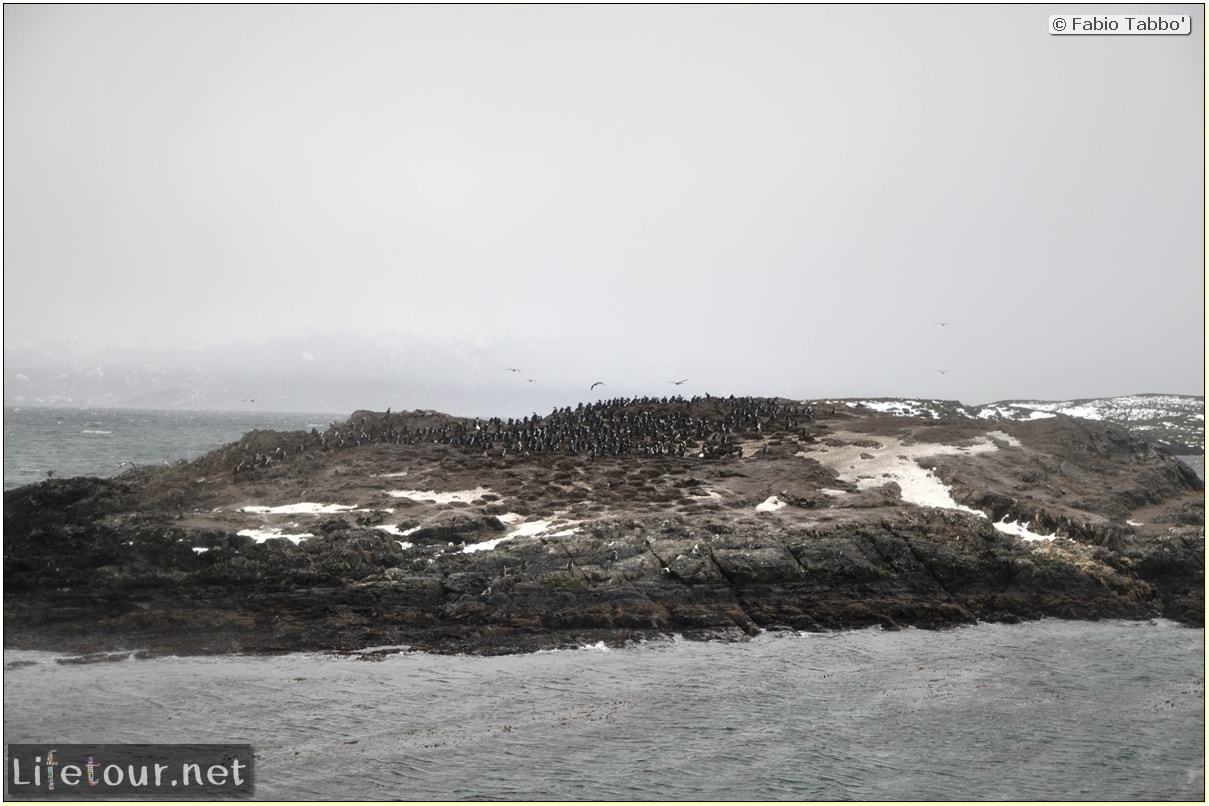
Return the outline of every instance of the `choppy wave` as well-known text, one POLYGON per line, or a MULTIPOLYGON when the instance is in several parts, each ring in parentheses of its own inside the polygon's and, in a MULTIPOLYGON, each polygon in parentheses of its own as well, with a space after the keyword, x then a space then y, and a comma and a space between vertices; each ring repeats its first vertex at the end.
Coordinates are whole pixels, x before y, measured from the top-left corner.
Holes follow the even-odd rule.
POLYGON ((256 751, 258 799, 782 800, 1204 800, 1204 633, 1167 622, 1069 622, 1050 620, 1019 625, 983 625, 939 632, 866 630, 823 634, 772 633, 744 643, 657 641, 609 651, 591 649, 498 657, 386 654, 374 658, 307 653, 271 657, 125 658, 106 663, 66 664, 49 652, 5 652, 5 741, 95 742, 98 733, 115 742, 252 742, 256 751))
POLYGON ((60 409, 21 407, 4 409, 4 486, 6 490, 43 480, 51 475, 59 477, 85 476, 112 477, 131 465, 158 465, 193 459, 257 429, 309 430, 316 421, 330 422, 348 415, 323 415, 312 413, 151 411, 141 410, 60 409))

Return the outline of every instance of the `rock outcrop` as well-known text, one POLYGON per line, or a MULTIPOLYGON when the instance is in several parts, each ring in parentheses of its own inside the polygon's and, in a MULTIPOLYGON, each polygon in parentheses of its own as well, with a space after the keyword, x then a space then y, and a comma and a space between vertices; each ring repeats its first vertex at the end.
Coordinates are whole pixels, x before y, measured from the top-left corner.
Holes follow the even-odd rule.
POLYGON ((815 630, 880 625, 890 629, 1041 618, 1171 618, 1196 627, 1204 623, 1204 485, 1186 466, 1114 426, 1062 416, 1023 423, 894 416, 848 405, 747 398, 613 400, 513 421, 454 418, 432 412, 358 413, 322 432, 257 432, 189 463, 128 472, 114 479, 53 479, 5 493, 5 645, 86 653, 136 649, 173 653, 345 650, 406 646, 437 651, 505 652, 662 636, 738 638, 765 629, 815 630))

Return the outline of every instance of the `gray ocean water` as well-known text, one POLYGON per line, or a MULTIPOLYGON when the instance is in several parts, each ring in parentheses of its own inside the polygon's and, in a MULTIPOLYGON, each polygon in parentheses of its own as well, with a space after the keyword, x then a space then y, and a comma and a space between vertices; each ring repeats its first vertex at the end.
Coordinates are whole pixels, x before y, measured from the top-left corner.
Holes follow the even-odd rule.
MULTIPOLYGON (((732 800, 1205 800, 1205 633, 1168 622, 1045 622, 986 625, 943 631, 854 631, 824 634, 768 633, 738 644, 666 640, 610 650, 599 647, 491 658, 400 653, 375 662, 327 654, 136 659, 77 665, 54 653, 4 650, 4 743, 251 743, 256 751, 257 799, 732 800)), ((49 415, 31 432, 5 410, 5 489, 24 475, 110 475, 124 456, 143 456, 150 463, 193 457, 257 427, 306 428, 335 419, 328 415, 285 415, 285 425, 214 414, 191 420, 178 413, 49 415), (94 470, 67 471, 81 445, 88 446, 94 470)))
POLYGON ((129 468, 128 462, 141 466, 168 464, 184 459, 191 460, 237 439, 253 429, 294 430, 326 429, 331 421, 346 418, 350 413, 217 412, 101 409, 26 408, 4 407, 4 490, 44 480, 50 472, 59 477, 86 476, 112 477, 129 468))
POLYGON ((730 800, 1204 800, 1204 633, 1167 622, 1046 622, 977 626, 940 632, 863 630, 828 634, 766 634, 746 643, 653 642, 615 650, 596 648, 491 658, 404 653, 375 662, 322 654, 252 657, 165 658, 82 665, 60 664, 52 653, 5 651, 5 741, 10 743, 161 742, 248 742, 255 747, 256 797, 265 799, 730 800))

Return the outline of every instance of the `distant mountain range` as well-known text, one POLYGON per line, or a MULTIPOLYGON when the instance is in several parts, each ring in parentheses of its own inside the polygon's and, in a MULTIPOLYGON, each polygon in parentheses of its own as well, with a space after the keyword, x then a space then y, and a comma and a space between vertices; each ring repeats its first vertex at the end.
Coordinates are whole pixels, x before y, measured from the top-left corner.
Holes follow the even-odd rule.
MULTIPOLYGON (((83 353, 77 345, 5 343, 4 398, 5 406, 211 410, 326 411, 432 409, 460 416, 521 416, 590 399, 588 385, 596 376, 576 378, 577 368, 558 363, 557 356, 536 344, 405 337, 372 340, 357 334, 303 334, 251 344, 172 349, 149 346, 124 351, 83 353), (531 381, 531 365, 524 373, 508 371, 518 354, 537 366, 537 384, 531 381)), ((1023 420, 1063 415, 1118 423, 1173 453, 1204 453, 1204 397, 1162 394, 1144 394, 1119 397, 1056 401, 1008 400, 972 407, 953 401, 898 399, 845 400, 883 411, 934 417, 952 416, 999 420, 1023 420)), ((701 394, 660 382, 651 386, 665 394, 701 394)), ((608 395, 626 395, 618 385, 608 385, 608 395)))
POLYGON ((507 349, 448 339, 369 339, 353 334, 309 334, 234 345, 215 345, 192 348, 160 348, 152 344, 131 349, 86 352, 73 345, 49 343, 5 345, 4 405, 158 409, 302 411, 312 412, 351 411, 361 408, 437 408, 461 412, 493 384, 518 383, 505 371, 507 349))
POLYGON ((1125 427, 1144 439, 1171 453, 1203 454, 1205 441, 1205 398, 1196 396, 1153 394, 1138 394, 1125 396, 1061 401, 1007 400, 976 406, 967 406, 957 402, 899 399, 847 400, 871 409, 888 413, 937 418, 957 416, 995 421, 1012 420, 1032 420, 1065 415, 1090 420, 1101 420, 1125 427))

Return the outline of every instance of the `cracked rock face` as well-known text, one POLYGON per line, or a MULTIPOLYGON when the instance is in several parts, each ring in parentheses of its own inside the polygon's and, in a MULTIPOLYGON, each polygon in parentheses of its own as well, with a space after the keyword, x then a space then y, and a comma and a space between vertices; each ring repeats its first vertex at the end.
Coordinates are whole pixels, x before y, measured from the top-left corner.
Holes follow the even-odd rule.
POLYGON ((134 649, 168 652, 276 651, 404 646, 440 651, 507 652, 680 633, 689 637, 739 638, 764 628, 827 629, 874 625, 938 627, 988 619, 1165 617, 1203 626, 1203 484, 1186 467, 1111 425, 1062 417, 1014 424, 898 416, 864 408, 759 398, 616 400, 516 421, 451 418, 433 413, 357 413, 323 433, 256 432, 190 463, 130 472, 115 479, 52 479, 5 494, 5 625, 8 646, 87 652, 134 649))

